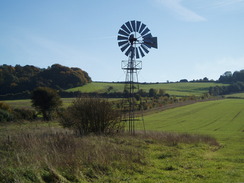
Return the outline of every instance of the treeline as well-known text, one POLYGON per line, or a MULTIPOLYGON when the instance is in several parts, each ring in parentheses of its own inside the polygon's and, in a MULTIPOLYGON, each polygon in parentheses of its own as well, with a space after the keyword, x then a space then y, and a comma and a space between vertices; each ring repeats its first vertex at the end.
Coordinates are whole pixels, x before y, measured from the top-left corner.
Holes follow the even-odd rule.
POLYGON ((21 66, 20 65, 12 66, 4 64, 0 66, 0 95, 22 95, 27 93, 31 91, 37 87, 48 87, 60 90, 74 87, 81 86, 87 83, 91 82, 91 79, 87 72, 84 71, 79 68, 72 68, 67 67, 57 64, 55 64, 50 67, 42 69, 31 65, 21 66))
POLYGON ((178 82, 216 82, 212 79, 209 80, 207 77, 202 78, 204 79, 194 79, 190 81, 189 81, 186 79, 182 79, 178 82))
POLYGON ((231 85, 225 86, 220 86, 210 87, 209 90, 209 94, 215 96, 220 95, 224 95, 233 93, 244 92, 244 70, 239 70, 241 71, 235 71, 232 75, 232 72, 231 71, 227 71, 222 75, 220 77, 218 81, 216 82, 229 84, 231 85))
POLYGON ((232 75, 232 72, 231 71, 227 71, 222 75, 220 77, 218 81, 218 82, 223 83, 231 83, 240 82, 244 82, 244 70, 239 70, 241 71, 235 71, 232 75))
POLYGON ((224 95, 234 93, 244 92, 244 82, 238 82, 240 81, 233 83, 227 86, 220 86, 210 87, 209 90, 209 94, 213 96, 222 95, 224 95))

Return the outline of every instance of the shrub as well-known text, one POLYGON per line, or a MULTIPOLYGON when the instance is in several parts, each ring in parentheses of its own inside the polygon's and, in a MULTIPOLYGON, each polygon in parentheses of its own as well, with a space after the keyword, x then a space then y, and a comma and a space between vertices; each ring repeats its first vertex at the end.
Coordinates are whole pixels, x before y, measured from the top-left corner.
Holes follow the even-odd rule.
POLYGON ((7 103, 1 102, 0 103, 0 122, 5 122, 14 120, 13 119, 13 115, 12 114, 11 115, 12 109, 7 103))
POLYGON ((121 115, 119 111, 114 109, 113 105, 107 100, 98 98, 77 98, 70 107, 68 107, 65 111, 60 114, 60 121, 62 126, 66 127, 71 128, 76 131, 81 135, 86 135, 90 133, 101 134, 106 134, 113 133, 119 131, 123 128, 121 121, 121 115))
POLYGON ((2 102, 0 102, 0 109, 6 111, 11 112, 12 110, 9 104, 2 102))
POLYGON ((8 111, 1 109, 0 110, 0 122, 5 122, 14 120, 13 119, 13 115, 8 111))
POLYGON ((19 108, 15 108, 13 111, 15 119, 16 120, 26 120, 31 121, 36 119, 37 117, 37 115, 35 111, 30 109, 19 108))

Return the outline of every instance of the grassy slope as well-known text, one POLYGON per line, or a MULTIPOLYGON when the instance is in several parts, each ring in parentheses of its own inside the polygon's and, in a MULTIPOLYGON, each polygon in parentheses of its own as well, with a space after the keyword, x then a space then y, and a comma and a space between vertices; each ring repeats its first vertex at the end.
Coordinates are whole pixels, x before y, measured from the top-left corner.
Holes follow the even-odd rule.
MULTIPOLYGON (((201 82, 203 83, 169 83, 149 84, 141 84, 140 83, 139 88, 144 90, 147 91, 151 88, 158 89, 163 89, 168 93, 172 95, 183 96, 196 95, 200 95, 206 92, 208 92, 209 87, 218 85, 222 85, 224 84, 215 83, 207 82, 209 83, 205 83, 201 82)), ((91 92, 105 92, 107 91, 109 87, 113 87, 112 93, 114 91, 118 92, 122 92, 124 87, 124 84, 120 83, 99 83, 93 82, 88 84, 81 87, 71 88, 73 89, 69 89, 66 91, 72 91, 91 92)))
POLYGON ((237 98, 242 99, 244 99, 244 93, 236 93, 232 94, 229 94, 225 96, 228 98, 234 98, 239 99, 237 98))
MULTIPOLYGON (((204 155, 209 164, 209 171, 213 171, 219 182, 236 182, 232 179, 239 176, 236 181, 243 181, 244 179, 244 133, 244 125, 243 121, 244 117, 244 100, 228 99, 224 100, 203 102, 177 108, 150 115, 144 118, 147 130, 167 131, 174 132, 186 132, 196 134, 207 134, 216 137, 222 145, 222 148, 216 152, 211 152, 204 155), (222 174, 224 170, 227 174, 222 174)), ((141 124, 138 124, 138 128, 142 129, 141 124)))
POLYGON ((12 100, 2 101, 10 105, 11 106, 18 108, 23 108, 21 107, 27 108, 31 108, 31 100, 29 99, 25 99, 21 100, 12 100))
MULTIPOLYGON (((209 87, 219 85, 224 85, 222 84, 213 83, 207 82, 209 83, 174 83, 154 84, 140 84, 139 88, 145 91, 147 91, 151 88, 158 89, 163 89, 168 93, 171 95, 184 96, 188 96, 195 95, 199 96, 206 92, 207 92, 209 87)), ((88 84, 81 87, 71 88, 73 89, 69 89, 66 91, 71 91, 92 92, 105 92, 107 91, 109 87, 113 87, 113 90, 110 92, 122 92, 124 87, 124 84, 120 83, 103 83, 93 82, 88 84)), ((17 107, 22 107, 31 108, 31 101, 28 99, 24 100, 10 100, 4 101, 12 106, 17 107)), ((73 98, 63 98, 63 103, 64 107, 65 107, 71 104, 73 100, 73 98)))

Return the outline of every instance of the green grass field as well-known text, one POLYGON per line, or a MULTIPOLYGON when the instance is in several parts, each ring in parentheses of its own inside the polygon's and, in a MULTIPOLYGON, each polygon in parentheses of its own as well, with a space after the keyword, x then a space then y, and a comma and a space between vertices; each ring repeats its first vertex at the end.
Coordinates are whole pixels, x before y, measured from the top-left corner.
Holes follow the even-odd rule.
MULTIPOLYGON (((147 130, 161 131, 180 132, 185 132, 195 134, 205 134, 210 135, 215 137, 223 143, 228 143, 228 146, 233 147, 235 146, 235 148, 228 148, 230 151, 236 149, 242 150, 244 156, 244 99, 225 99, 222 100, 203 102, 167 110, 165 111, 146 116, 144 118, 147 130)), ((142 128, 139 123, 138 129, 142 128)))
MULTIPOLYGON (((8 104, 13 107, 20 108, 32 108, 31 104, 32 106, 32 104, 30 99, 25 99, 21 100, 10 100, 2 101, 8 104)), ((67 107, 68 106, 72 103, 75 98, 62 98, 62 103, 63 107, 67 107)))
POLYGON ((236 93, 232 94, 226 95, 226 98, 234 98, 239 99, 237 98, 242 99, 244 99, 244 93, 236 93))
MULTIPOLYGON (((209 87, 219 85, 221 86, 225 84, 208 82, 206 83, 202 82, 198 83, 192 83, 188 82, 190 83, 169 83, 149 84, 140 84, 139 87, 141 89, 148 92, 150 88, 159 89, 163 89, 168 93, 171 95, 182 96, 197 95, 197 96, 201 95, 206 92, 208 92, 209 87)), ((81 87, 71 88, 73 89, 69 89, 66 91, 70 91, 91 92, 96 92, 100 93, 108 91, 109 87, 110 87, 114 88, 110 91, 113 92, 122 92, 124 88, 124 84, 120 83, 103 83, 93 82, 88 84, 81 87)))
MULTIPOLYGON (((210 165, 206 170, 215 172, 215 176, 219 176, 217 182, 244 182, 244 99, 226 99, 224 100, 202 102, 172 109, 146 116, 144 117, 146 129, 148 130, 159 131, 175 132, 195 134, 204 134, 214 136, 221 143, 222 147, 216 152, 209 152, 209 154, 203 154, 210 165), (227 174, 222 174, 224 170, 227 174)), ((137 124, 137 129, 143 129, 141 122, 137 124)), ((172 166, 175 165, 172 161, 172 166)), ((214 180, 209 182, 215 182, 214 180)))

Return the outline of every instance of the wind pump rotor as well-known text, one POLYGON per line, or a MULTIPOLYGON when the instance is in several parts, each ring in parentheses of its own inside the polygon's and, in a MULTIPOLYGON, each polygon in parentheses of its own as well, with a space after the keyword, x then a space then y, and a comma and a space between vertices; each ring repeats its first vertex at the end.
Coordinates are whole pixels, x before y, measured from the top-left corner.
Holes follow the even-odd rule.
POLYGON ((157 37, 153 37, 146 25, 139 21, 131 20, 133 21, 129 21, 122 25, 120 29, 119 30, 117 40, 118 40, 118 44, 121 50, 124 54, 132 59, 136 58, 137 59, 141 58, 148 54, 150 49, 153 48, 158 48, 157 39, 157 37))

